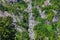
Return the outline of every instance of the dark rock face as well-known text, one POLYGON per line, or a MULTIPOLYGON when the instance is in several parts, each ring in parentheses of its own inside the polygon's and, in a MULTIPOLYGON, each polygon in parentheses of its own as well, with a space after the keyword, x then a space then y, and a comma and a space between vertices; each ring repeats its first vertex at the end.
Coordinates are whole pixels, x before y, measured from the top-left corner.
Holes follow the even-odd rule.
POLYGON ((14 3, 15 2, 19 2, 21 0, 7 0, 7 2, 14 3))
POLYGON ((17 0, 18 3, 20 0, 17 0))
POLYGON ((5 0, 8 2, 13 4, 13 3, 17 1, 18 0, 5 0))
POLYGON ((9 35, 9 39, 11 40, 15 40, 15 31, 16 33, 15 29, 15 25, 11 24, 10 24, 8 28, 9 32, 10 31, 9 35))
POLYGON ((11 1, 9 2, 13 4, 13 1, 11 1))

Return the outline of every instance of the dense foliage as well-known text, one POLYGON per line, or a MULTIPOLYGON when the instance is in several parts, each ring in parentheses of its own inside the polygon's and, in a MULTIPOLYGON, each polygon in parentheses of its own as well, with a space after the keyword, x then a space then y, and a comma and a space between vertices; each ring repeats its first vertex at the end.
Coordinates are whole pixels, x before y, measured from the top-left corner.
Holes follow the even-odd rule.
POLYGON ((21 33, 17 31, 16 36, 16 40, 29 40, 29 36, 27 31, 24 31, 21 33))
POLYGON ((0 17, 0 40, 15 40, 15 26, 11 24, 12 22, 12 18, 8 16, 9 17, 0 17), (8 21, 8 19, 9 19, 9 20, 8 21))
MULTIPOLYGON (((10 13, 11 13, 12 16, 12 12, 15 17, 17 16, 17 20, 19 17, 19 21, 18 21, 14 24, 17 24, 15 25, 11 24, 13 23, 13 18, 9 17, 11 16, 5 17, 0 17, 0 40, 30 40, 29 36, 28 32, 29 34, 28 30, 29 28, 29 11, 28 13, 29 9, 28 10, 29 6, 30 6, 32 11, 30 13, 32 13, 32 17, 34 17, 31 19, 35 19, 33 20, 37 22, 33 29, 35 33, 35 40, 60 40, 60 0, 50 0, 50 3, 52 4, 48 5, 50 4, 46 5, 43 4, 45 3, 46 0, 31 0, 32 2, 31 1, 32 8, 30 5, 27 5, 31 2, 29 1, 30 2, 26 2, 22 0, 18 0, 15 2, 11 1, 9 2, 5 0, 4 0, 5 2, 4 4, 2 1, 2 0, 0 2, 0 9, 2 12, 6 11, 10 13), (22 29, 22 32, 17 31, 17 29, 15 29, 15 26, 17 25, 18 28, 18 26, 21 27, 23 30, 24 28, 24 32, 22 29), (44 10, 46 12, 44 13, 46 17, 45 18, 41 18, 41 17, 40 13, 41 15, 44 10), (58 21, 56 22, 52 22, 52 21, 54 17, 58 17, 58 21), (54 12, 55 10, 56 12, 57 13, 54 12), (20 17, 21 15, 22 17, 23 18, 20 17), (44 7, 42 6, 44 5, 44 7), (38 7, 40 8, 37 8, 38 7), (28 11, 25 11, 26 10, 28 11), (39 12, 40 11, 42 12, 39 12)), ((46 2, 46 3, 47 3, 48 2, 46 2)), ((42 16, 43 16, 43 15, 42 14, 42 16)), ((33 24, 34 24, 34 23, 33 22, 33 24)))

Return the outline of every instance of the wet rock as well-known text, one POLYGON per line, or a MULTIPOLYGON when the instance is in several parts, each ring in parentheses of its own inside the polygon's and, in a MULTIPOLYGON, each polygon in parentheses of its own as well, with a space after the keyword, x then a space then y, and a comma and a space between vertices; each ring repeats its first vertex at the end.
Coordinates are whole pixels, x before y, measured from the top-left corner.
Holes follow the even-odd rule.
POLYGON ((44 21, 47 22, 45 23, 49 25, 50 23, 48 20, 44 21))
POLYGON ((41 16, 41 18, 45 19, 46 18, 45 11, 44 11, 40 14, 41 16))
POLYGON ((17 2, 20 2, 20 0, 17 0, 17 2))
POLYGON ((32 7, 31 3, 32 2, 28 3, 28 7, 23 11, 27 11, 29 13, 33 12, 32 11, 32 7))
POLYGON ((58 21, 58 17, 53 17, 52 22, 57 22, 58 21))
POLYGON ((34 28, 35 23, 33 19, 32 20, 32 16, 33 18, 32 13, 29 13, 29 28, 28 29, 30 40, 33 40, 35 35, 34 32, 33 28, 34 28))
POLYGON ((17 0, 5 0, 8 2, 14 4, 12 3, 17 2, 17 0))
POLYGON ((11 16, 11 14, 10 14, 6 11, 2 12, 4 11, 0 11, 0 17, 11 16))
POLYGON ((12 13, 13 22, 16 23, 17 21, 15 15, 12 13))

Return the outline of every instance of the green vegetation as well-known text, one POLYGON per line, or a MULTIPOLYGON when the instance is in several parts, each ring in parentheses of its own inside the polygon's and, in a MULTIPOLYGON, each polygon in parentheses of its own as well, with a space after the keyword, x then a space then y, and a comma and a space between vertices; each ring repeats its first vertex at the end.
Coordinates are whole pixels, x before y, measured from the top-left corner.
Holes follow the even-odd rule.
MULTIPOLYGON (((48 40, 60 40, 60 0, 50 0, 51 5, 48 5, 43 7, 41 6, 45 3, 43 2, 47 0, 32 0, 32 5, 31 3, 32 7, 32 14, 34 19, 38 24, 35 25, 33 31, 34 29, 35 35, 35 40, 47 40, 48 37, 48 40), (35 7, 39 6, 41 10, 41 12, 45 11, 46 18, 44 19, 42 19, 40 14, 41 14, 37 8, 35 7), (59 21, 55 22, 52 22, 52 20, 54 16, 56 16, 57 16, 59 21), (54 14, 53 10, 57 11, 57 14, 55 15, 55 12, 54 14), (46 21, 50 22, 50 23, 49 25, 46 21), (58 27, 58 32, 57 30, 58 27), (58 35, 58 33, 59 33, 59 34, 58 35)), ((15 29, 15 25, 11 24, 13 23, 13 20, 10 16, 6 17, 0 17, 0 40, 30 40, 28 32, 29 24, 28 19, 29 21, 29 13, 25 11, 24 10, 29 6, 26 4, 29 4, 24 1, 22 0, 18 2, 14 2, 13 4, 6 1, 5 0, 5 4, 4 5, 2 1, 0 1, 0 9, 2 12, 6 11, 10 13, 12 13, 18 17, 20 18, 21 15, 22 17, 20 20, 19 18, 20 22, 16 22, 16 25, 19 26, 25 30, 22 32, 20 32, 15 29)), ((4 15, 3 13, 2 15, 4 15)))
POLYGON ((29 36, 27 32, 28 31, 24 31, 21 33, 17 31, 16 36, 16 40, 29 40, 29 36))
POLYGON ((14 7, 21 9, 19 10, 25 10, 23 9, 27 8, 27 4, 23 1, 22 1, 18 3, 14 3, 14 7))
POLYGON ((49 21, 53 21, 52 20, 54 16, 54 14, 53 10, 46 10, 45 13, 46 11, 47 18, 45 18, 49 21))
POLYGON ((9 4, 11 3, 6 2, 4 6, 1 4, 0 5, 0 10, 5 11, 7 11, 11 13, 13 12, 13 13, 17 14, 27 8, 27 4, 23 1, 19 2, 15 2, 14 4, 9 4))
POLYGON ((22 13, 23 19, 21 19, 20 23, 17 23, 18 25, 26 29, 27 31, 28 29, 28 13, 26 12, 24 12, 22 13))
POLYGON ((51 25, 43 24, 39 24, 34 27, 34 28, 36 35, 36 36, 35 40, 41 40, 39 39, 43 40, 41 39, 45 40, 45 37, 48 37, 49 40, 56 40, 57 38, 55 31, 57 30, 53 30, 51 25))
POLYGON ((52 6, 51 5, 47 5, 49 6, 42 7, 42 11, 45 10, 45 14, 47 15, 46 20, 51 21, 52 21, 52 20, 54 16, 54 11, 52 10, 54 10, 52 6))
POLYGON ((49 10, 51 10, 49 9, 53 10, 53 7, 50 5, 48 5, 44 7, 41 7, 43 12, 43 10, 49 10))
POLYGON ((8 8, 3 6, 3 5, 0 4, 0 10, 3 11, 8 11, 8 8))
POLYGON ((34 18, 35 16, 35 20, 39 22, 44 23, 45 20, 41 18, 39 11, 39 10, 36 9, 38 8, 32 8, 32 13, 34 18))
POLYGON ((37 8, 32 8, 32 12, 34 17, 36 18, 40 16, 39 11, 38 12, 37 8))
POLYGON ((32 4, 33 6, 35 4, 39 6, 42 6, 42 3, 43 5, 45 0, 31 0, 33 1, 32 4))
POLYGON ((58 9, 58 14, 57 15, 60 20, 60 11, 58 9))
POLYGON ((60 10, 59 6, 60 8, 60 0, 50 0, 50 1, 52 5, 53 9, 58 10, 60 10))
POLYGON ((12 22, 12 18, 10 17, 0 17, 0 40, 6 40, 10 39, 11 40, 15 40, 15 29, 14 25, 10 25, 12 22), (9 19, 9 20, 8 21, 8 19, 9 19))

